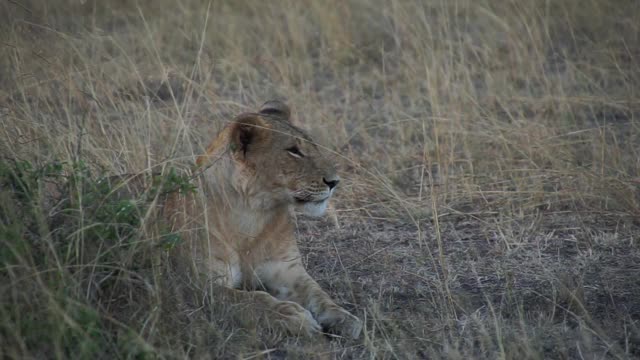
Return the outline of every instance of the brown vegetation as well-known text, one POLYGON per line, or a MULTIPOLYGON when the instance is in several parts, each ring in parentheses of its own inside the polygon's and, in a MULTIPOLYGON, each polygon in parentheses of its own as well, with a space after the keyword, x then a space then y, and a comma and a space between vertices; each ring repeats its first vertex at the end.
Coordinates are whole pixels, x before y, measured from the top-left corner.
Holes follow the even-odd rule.
POLYGON ((640 356, 640 122, 640 5, 635 1, 471 1, 201 1, 11 0, 0 4, 0 314, 0 356, 10 358, 187 358, 632 358, 640 356), (342 180, 334 201, 339 228, 330 221, 298 217, 298 236, 307 268, 336 301, 365 321, 364 336, 358 340, 327 337, 308 339, 285 336, 269 329, 269 320, 256 316, 238 325, 224 301, 188 297, 163 276, 163 255, 178 240, 168 233, 155 240, 141 231, 146 220, 140 198, 125 201, 111 196, 116 185, 99 180, 109 175, 131 173, 149 176, 150 190, 189 188, 188 180, 170 170, 189 167, 225 122, 271 98, 285 99, 293 107, 295 119, 340 160, 342 180), (50 193, 67 194, 62 202, 51 201, 50 193), (154 250, 146 245, 160 241, 167 250, 154 250), (159 185, 150 173, 163 173, 159 185))

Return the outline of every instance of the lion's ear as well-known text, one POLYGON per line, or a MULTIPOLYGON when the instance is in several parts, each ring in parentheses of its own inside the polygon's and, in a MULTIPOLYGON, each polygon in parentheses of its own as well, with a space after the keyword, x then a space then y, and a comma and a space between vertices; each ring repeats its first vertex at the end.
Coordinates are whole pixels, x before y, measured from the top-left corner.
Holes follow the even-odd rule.
POLYGON ((270 127, 266 121, 256 114, 246 113, 248 114, 242 114, 235 118, 231 125, 230 138, 230 147, 232 152, 246 156, 247 153, 252 147, 265 141, 270 137, 270 127))
POLYGON ((284 102, 277 100, 269 100, 262 105, 259 111, 260 114, 271 116, 277 116, 288 121, 290 120, 291 112, 289 107, 284 102))

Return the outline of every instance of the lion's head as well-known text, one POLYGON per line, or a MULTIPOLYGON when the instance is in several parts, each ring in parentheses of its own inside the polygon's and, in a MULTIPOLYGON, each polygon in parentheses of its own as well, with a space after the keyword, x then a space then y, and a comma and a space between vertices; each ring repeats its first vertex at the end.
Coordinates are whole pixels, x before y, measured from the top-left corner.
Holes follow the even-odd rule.
POLYGON ((325 212, 327 204, 339 181, 334 164, 324 155, 314 141, 303 131, 290 122, 290 107, 279 101, 272 100, 265 103, 257 113, 244 113, 236 117, 225 129, 223 143, 216 142, 222 147, 226 147, 232 161, 229 169, 231 184, 252 206, 264 209, 290 204, 294 205, 307 215, 320 216, 325 212))

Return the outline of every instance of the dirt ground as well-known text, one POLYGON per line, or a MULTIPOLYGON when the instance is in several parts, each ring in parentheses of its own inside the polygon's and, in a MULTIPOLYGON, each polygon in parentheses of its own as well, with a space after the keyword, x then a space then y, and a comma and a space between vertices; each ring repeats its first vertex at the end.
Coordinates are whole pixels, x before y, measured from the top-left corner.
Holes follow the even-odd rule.
POLYGON ((638 343, 624 331, 639 317, 638 253, 637 244, 638 224, 621 224, 613 218, 591 215, 586 218, 564 213, 541 213, 535 218, 509 222, 509 235, 519 238, 519 246, 510 249, 503 239, 505 235, 495 230, 496 217, 462 217, 443 219, 439 226, 442 246, 440 251, 432 222, 421 223, 419 227, 402 222, 370 220, 348 222, 338 229, 325 222, 306 222, 299 227, 312 273, 343 302, 357 309, 366 309, 371 321, 389 341, 388 353, 404 358, 436 358, 440 356, 433 348, 455 339, 477 349, 460 357, 491 358, 498 355, 487 351, 493 344, 482 344, 486 331, 503 341, 510 354, 527 352, 527 347, 536 346, 543 358, 606 357, 616 351, 627 352, 631 358, 637 356, 638 343), (451 318, 443 316, 444 308, 455 316, 451 318), (587 336, 583 329, 593 327, 594 331, 587 336), (417 236, 423 239, 422 245, 415 243, 417 236), (614 339, 624 339, 625 343, 616 344, 614 339), (574 341, 587 345, 571 346, 574 341), (440 262, 446 264, 442 267, 432 265, 440 262))

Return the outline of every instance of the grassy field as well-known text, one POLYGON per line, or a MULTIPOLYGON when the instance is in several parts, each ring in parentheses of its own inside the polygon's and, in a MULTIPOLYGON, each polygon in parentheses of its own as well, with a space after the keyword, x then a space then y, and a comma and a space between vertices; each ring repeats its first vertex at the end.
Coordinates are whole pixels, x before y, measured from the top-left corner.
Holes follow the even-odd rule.
POLYGON ((359 359, 623 359, 640 357, 640 17, 640 3, 633 0, 496 1, 484 0, 168 1, 12 0, 0 2, 0 357, 12 359, 47 358, 110 359, 184 358, 359 359), (179 170, 189 166, 226 121, 273 98, 286 99, 298 123, 337 156, 343 178, 334 202, 338 221, 298 217, 298 237, 310 273, 339 302, 366 322, 364 334, 358 341, 323 336, 313 339, 289 337, 265 329, 265 323, 237 324, 224 302, 185 300, 163 275, 165 254, 177 240, 165 233, 160 240, 146 235, 146 199, 114 197, 105 177, 118 174, 163 172, 165 182, 178 187, 190 186, 179 170))

